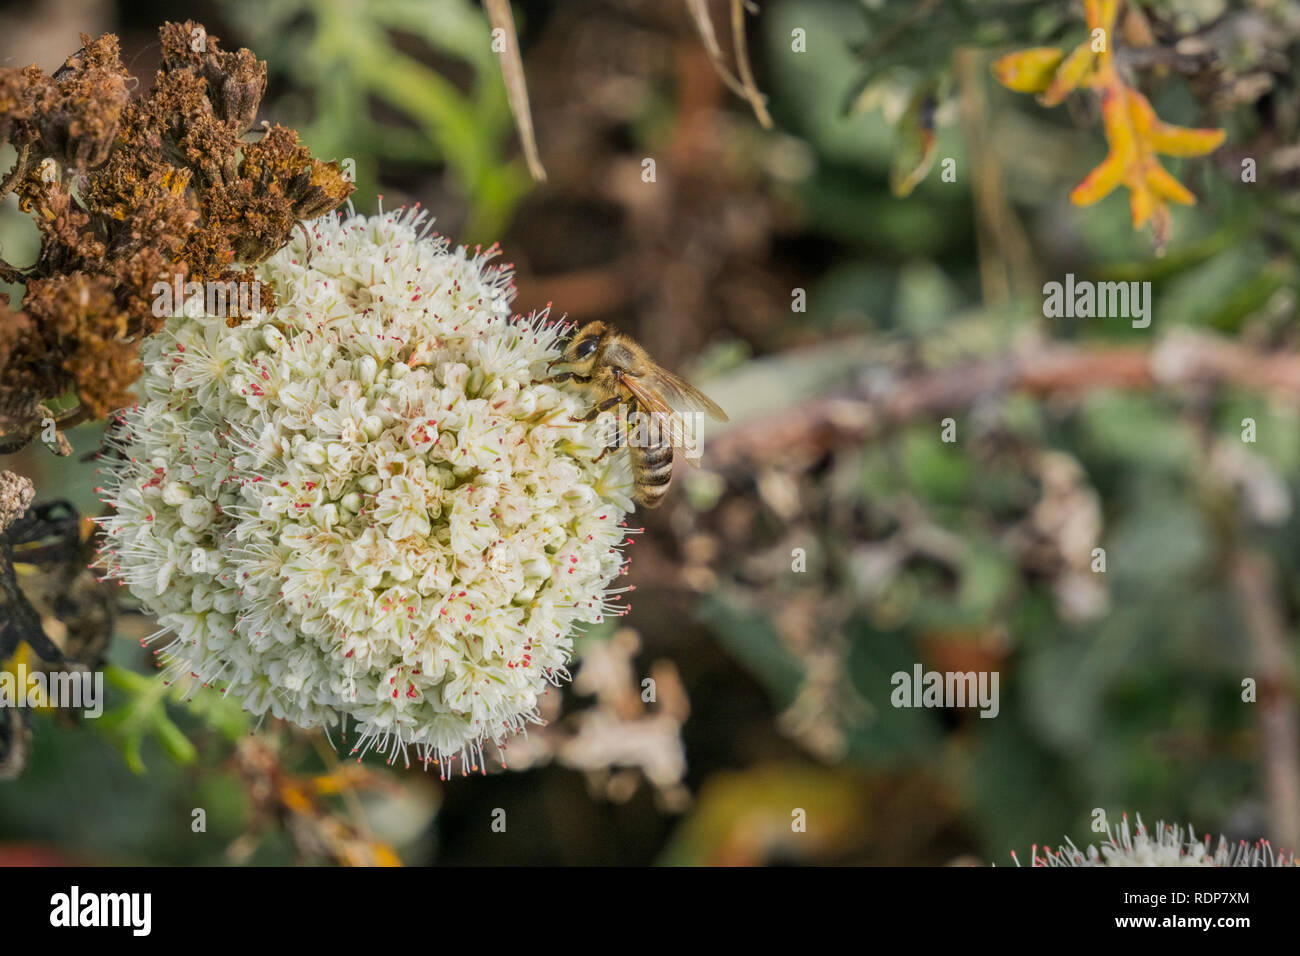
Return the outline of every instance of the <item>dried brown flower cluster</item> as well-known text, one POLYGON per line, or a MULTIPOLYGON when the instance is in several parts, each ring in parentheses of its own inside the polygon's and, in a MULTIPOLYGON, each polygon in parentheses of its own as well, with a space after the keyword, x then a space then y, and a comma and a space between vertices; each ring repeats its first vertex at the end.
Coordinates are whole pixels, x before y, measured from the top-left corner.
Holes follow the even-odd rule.
MULTIPOLYGON (((49 77, 36 67, 0 70, 0 144, 11 143, 18 152, 17 163, 0 182, 0 198, 13 189, 42 232, 41 250, 35 265, 21 270, 0 259, 0 278, 27 286, 20 312, 0 300, 0 451, 14 450, 34 438, 47 414, 40 402, 75 390, 81 405, 59 418, 60 427, 100 417, 129 401, 127 390, 137 376, 137 346, 165 321, 153 309, 155 283, 175 281, 255 282, 250 267, 283 246, 298 222, 335 210, 354 189, 336 163, 314 160, 291 129, 270 125, 247 139, 266 85, 266 66, 249 51, 226 52, 196 23, 189 21, 161 27, 162 62, 149 95, 132 100, 115 35, 81 36, 83 47, 49 77)), ((262 304, 274 302, 272 290, 262 289, 262 304)))

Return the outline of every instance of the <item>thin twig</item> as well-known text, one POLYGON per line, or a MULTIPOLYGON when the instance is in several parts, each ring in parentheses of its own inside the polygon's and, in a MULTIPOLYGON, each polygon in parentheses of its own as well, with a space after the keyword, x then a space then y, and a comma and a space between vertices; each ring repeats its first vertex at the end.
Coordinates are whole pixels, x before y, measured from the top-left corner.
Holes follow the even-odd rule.
POLYGON ((1254 645, 1263 769, 1269 806, 1270 830, 1273 839, 1280 848, 1293 850, 1300 845, 1300 720, 1297 716, 1293 670, 1274 569, 1267 559, 1252 550, 1238 547, 1234 553, 1231 565, 1232 580, 1240 600, 1246 624, 1246 634, 1254 645))
POLYGON ((26 175, 29 156, 31 149, 30 144, 26 144, 19 149, 15 164, 0 183, 0 201, 4 198, 14 187, 19 180, 26 175))
POLYGON ((747 99, 747 94, 742 83, 731 71, 725 62, 707 6, 707 0, 686 0, 687 9, 702 40, 710 60, 719 76, 733 93, 747 99))
POLYGON ((514 117, 526 160, 530 173, 537 182, 545 182, 548 176, 541 162, 535 136, 525 74, 519 49, 513 14, 508 0, 483 0, 493 28, 504 30, 507 45, 501 55, 501 66, 509 104, 514 117))
POLYGON ((732 7, 733 40, 739 77, 730 70, 724 59, 707 6, 707 0, 685 0, 687 9, 701 38, 711 63, 719 76, 732 92, 749 102, 761 125, 765 128, 771 128, 773 124, 766 106, 765 98, 758 89, 754 81, 747 54, 744 22, 745 0, 733 0, 732 7))
POLYGON ((771 129, 773 125, 771 117, 767 110, 764 96, 759 91, 754 80, 748 57, 744 18, 745 14, 745 0, 732 0, 732 22, 736 61, 740 80, 744 88, 746 97, 749 101, 761 125, 765 128, 771 129))
POLYGON ((976 210, 975 218, 978 262, 984 301, 989 304, 1004 305, 1014 293, 1028 297, 1034 293, 1034 256, 1032 247, 1008 199, 1003 170, 996 150, 991 148, 988 135, 990 127, 984 83, 988 73, 980 52, 973 48, 961 48, 954 52, 953 63, 960 86, 959 106, 963 130, 970 148, 971 183, 976 210))

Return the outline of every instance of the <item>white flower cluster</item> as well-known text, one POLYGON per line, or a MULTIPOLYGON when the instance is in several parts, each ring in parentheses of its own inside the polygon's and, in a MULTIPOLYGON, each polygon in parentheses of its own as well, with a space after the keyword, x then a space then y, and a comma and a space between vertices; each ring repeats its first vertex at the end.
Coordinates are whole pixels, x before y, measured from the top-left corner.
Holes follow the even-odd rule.
POLYGON ((625 610, 607 587, 622 568, 631 476, 620 454, 595 463, 602 449, 597 427, 571 420, 587 411, 572 393, 537 381, 558 353, 554 324, 510 317, 511 273, 427 233, 423 212, 316 220, 309 250, 301 237, 258 268, 258 277, 276 290, 277 307, 233 327, 210 315, 178 315, 143 346, 139 404, 124 413, 114 439, 119 454, 101 491, 115 512, 105 519, 102 564, 158 618, 172 675, 224 687, 250 710, 312 727, 351 717, 359 733, 353 753, 376 747, 392 760, 412 746, 423 761, 480 763, 485 739, 498 743, 536 717, 538 695, 567 676, 574 627, 625 610))
MULTIPOLYGON (((1293 853, 1275 854, 1268 841, 1260 841, 1252 845, 1241 842, 1232 845, 1222 835, 1215 850, 1210 849, 1210 835, 1199 843, 1194 837, 1192 828, 1158 822, 1152 835, 1137 815, 1136 831, 1132 833, 1126 813, 1121 825, 1108 833, 1108 839, 1098 848, 1091 845, 1083 852, 1067 838, 1066 844, 1054 850, 1044 847, 1041 857, 1037 846, 1033 847, 1031 865, 1037 867, 1126 867, 1264 867, 1297 865, 1293 853)), ((1013 851, 1012 857, 1020 864, 1013 851)))

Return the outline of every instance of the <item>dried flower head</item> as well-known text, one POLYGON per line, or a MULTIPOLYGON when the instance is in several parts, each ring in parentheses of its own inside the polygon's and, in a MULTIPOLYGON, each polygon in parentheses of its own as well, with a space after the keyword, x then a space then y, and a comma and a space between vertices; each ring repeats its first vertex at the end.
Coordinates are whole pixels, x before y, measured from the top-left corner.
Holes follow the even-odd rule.
POLYGON ((169 676, 223 686, 249 709, 313 728, 349 716, 360 728, 355 754, 376 747, 392 760, 412 746, 424 761, 480 763, 485 739, 499 743, 537 715, 538 695, 565 678, 575 626, 624 610, 606 589, 621 569, 630 479, 621 455, 596 462, 602 450, 597 427, 573 419, 583 411, 574 395, 537 381, 557 350, 558 329, 545 319, 511 319, 511 273, 421 230, 423 212, 313 222, 310 252, 298 239, 256 269, 257 277, 274 287, 279 305, 232 328, 216 315, 175 316, 143 349, 142 402, 124 414, 114 440, 121 453, 107 480, 104 566, 160 618, 169 676))
MULTIPOLYGON (((1194 828, 1157 822, 1154 834, 1149 832, 1137 814, 1136 832, 1131 832, 1128 819, 1124 813, 1121 825, 1107 830, 1108 839, 1098 848, 1092 845, 1082 852, 1071 840, 1053 850, 1045 849, 1040 857, 1037 844, 1031 850, 1031 866, 1044 867, 1140 866, 1145 867, 1264 867, 1297 865, 1294 853, 1276 854, 1267 839, 1251 845, 1243 841, 1233 845, 1221 836, 1217 846, 1211 851, 1211 837, 1207 833, 1202 843, 1194 840, 1194 828)), ((1019 866, 1019 860, 1013 850, 1012 857, 1019 866)))
POLYGON ((36 97, 43 81, 43 73, 33 65, 24 69, 0 68, 0 146, 15 141, 15 132, 34 136, 34 132, 28 124, 34 113, 36 97))
POLYGON ((15 164, 0 180, 0 199, 12 188, 42 233, 37 263, 22 269, 0 260, 0 279, 27 286, 20 312, 0 302, 0 433, 7 445, 21 445, 39 431, 38 403, 75 390, 81 405, 60 427, 103 416, 131 400, 127 390, 139 372, 135 356, 141 342, 164 321, 152 306, 157 282, 248 282, 248 268, 283 246, 299 222, 338 208, 353 189, 337 165, 313 159, 292 130, 276 126, 248 135, 266 85, 266 68, 247 50, 227 52, 197 24, 189 21, 161 27, 162 66, 149 93, 132 101, 115 36, 81 37, 82 48, 50 77, 34 66, 21 69, 0 68, 0 141, 11 141, 18 152, 15 164))
POLYGON ((33 115, 42 153, 68 168, 81 169, 97 166, 106 159, 117 135, 122 113, 129 100, 116 37, 110 33, 92 41, 88 35, 82 35, 83 48, 67 60, 48 82, 40 85, 36 93, 33 115))

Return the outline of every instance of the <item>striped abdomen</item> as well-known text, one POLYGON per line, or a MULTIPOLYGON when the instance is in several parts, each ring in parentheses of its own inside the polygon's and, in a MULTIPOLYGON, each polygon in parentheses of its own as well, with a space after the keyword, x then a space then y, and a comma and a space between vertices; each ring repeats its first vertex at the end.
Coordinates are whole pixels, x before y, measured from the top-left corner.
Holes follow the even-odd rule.
POLYGON ((674 449, 667 429, 663 429, 661 434, 654 434, 645 443, 629 442, 628 448, 635 485, 635 495, 639 503, 648 508, 658 507, 667 490, 672 474, 674 449))

